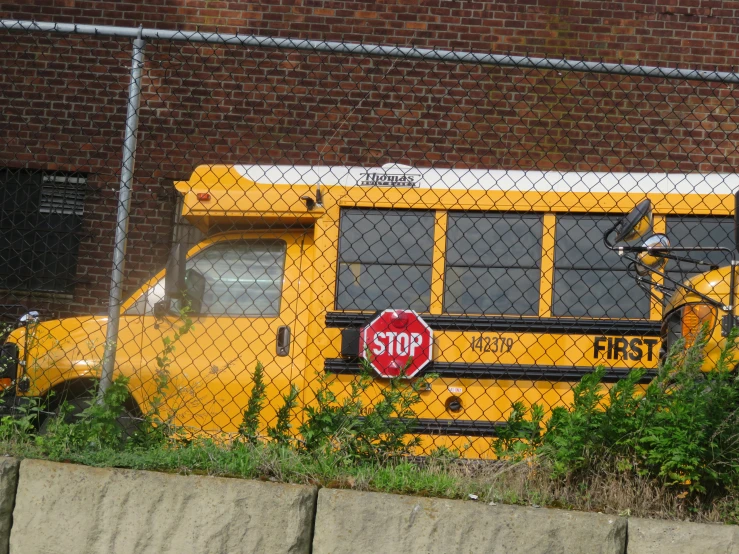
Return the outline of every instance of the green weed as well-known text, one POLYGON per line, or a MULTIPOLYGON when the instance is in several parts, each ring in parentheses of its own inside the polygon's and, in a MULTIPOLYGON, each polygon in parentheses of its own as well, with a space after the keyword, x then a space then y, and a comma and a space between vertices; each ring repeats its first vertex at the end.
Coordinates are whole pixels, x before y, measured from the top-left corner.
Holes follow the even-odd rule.
POLYGON ((305 407, 306 418, 300 429, 303 448, 309 452, 339 452, 347 463, 354 463, 360 460, 371 460, 382 462, 412 453, 421 439, 412 435, 417 418, 412 407, 421 402, 420 392, 434 376, 429 374, 410 383, 402 378, 402 370, 399 376, 389 380, 386 386, 374 391, 379 399, 372 405, 365 405, 363 398, 375 383, 369 362, 362 359, 360 377, 351 381, 348 393, 340 398, 332 390, 333 379, 326 375, 320 376, 320 384, 315 396, 315 403, 305 407))
POLYGON ((295 409, 296 409, 299 390, 297 386, 291 385, 288 393, 283 396, 283 404, 278 410, 276 416, 276 422, 274 426, 269 428, 267 432, 269 437, 278 444, 285 445, 291 444, 293 437, 290 431, 291 427, 290 420, 295 409))
POLYGON ((492 445, 500 457, 516 460, 528 455, 546 458, 552 465, 553 475, 560 478, 610 468, 655 480, 667 487, 678 487, 689 492, 706 493, 717 488, 727 490, 739 485, 739 377, 734 370, 733 354, 738 336, 736 328, 727 338, 715 368, 706 372, 701 371, 707 332, 705 327, 688 349, 681 340, 674 346, 652 381, 644 390, 639 385, 645 374, 644 369, 635 369, 608 389, 602 382, 606 371, 602 366, 586 376, 573 388, 574 397, 569 407, 555 407, 549 420, 544 425, 540 406, 535 405, 528 420, 523 406, 515 404, 509 420, 509 426, 492 445))
POLYGON ((239 428, 239 432, 249 444, 256 444, 259 438, 258 431, 260 423, 260 416, 266 401, 266 386, 264 382, 264 373, 262 364, 257 362, 253 377, 253 383, 246 409, 244 412, 242 422, 239 428))

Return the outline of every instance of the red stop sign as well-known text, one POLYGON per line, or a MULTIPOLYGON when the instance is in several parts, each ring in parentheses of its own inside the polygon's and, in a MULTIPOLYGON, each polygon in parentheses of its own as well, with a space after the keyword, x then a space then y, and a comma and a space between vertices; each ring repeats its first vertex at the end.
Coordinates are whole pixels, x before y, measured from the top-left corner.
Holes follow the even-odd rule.
POLYGON ((389 309, 382 312, 360 331, 360 353, 372 366, 381 377, 390 378, 399 376, 404 369, 404 378, 412 378, 432 360, 433 332, 418 314, 411 310, 395 310, 389 309))

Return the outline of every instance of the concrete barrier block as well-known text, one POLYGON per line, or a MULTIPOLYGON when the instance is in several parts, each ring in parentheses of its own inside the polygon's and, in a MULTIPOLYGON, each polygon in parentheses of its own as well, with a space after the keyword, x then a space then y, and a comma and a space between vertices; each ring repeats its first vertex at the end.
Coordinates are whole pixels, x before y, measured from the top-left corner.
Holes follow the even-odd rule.
POLYGON ((313 487, 198 476, 182 476, 140 471, 96 468, 31 460, 21 462, 10 544, 10 553, 79 554, 170 553, 174 554, 278 552, 309 553, 316 491, 313 487))
POLYGON ((19 468, 19 460, 12 458, 4 457, 0 459, 0 554, 8 554, 9 548, 9 541, 11 529, 13 508, 14 508, 19 468))
POLYGON ((320 489, 318 498, 313 549, 313 554, 413 552, 435 553, 464 552, 481 552, 493 554, 578 554, 621 554, 625 552, 626 520, 615 516, 548 509, 507 506, 490 506, 473 502, 327 489, 320 489))
POLYGON ((701 524, 678 521, 671 521, 636 518, 630 518, 628 522, 628 554, 690 554, 699 553, 722 554, 739 554, 739 527, 730 525, 712 524, 701 524))

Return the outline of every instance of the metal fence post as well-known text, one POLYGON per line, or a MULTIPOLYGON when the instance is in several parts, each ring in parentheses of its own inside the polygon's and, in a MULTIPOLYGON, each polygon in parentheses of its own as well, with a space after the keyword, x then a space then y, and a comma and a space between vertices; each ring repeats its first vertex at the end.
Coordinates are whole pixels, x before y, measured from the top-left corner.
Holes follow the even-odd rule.
POLYGON ((141 37, 144 29, 140 28, 138 37, 133 41, 133 52, 128 93, 128 101, 122 157, 113 262, 109 298, 108 319, 101 377, 97 400, 101 402, 106 391, 112 383, 117 347, 117 340, 119 328, 124 264, 126 251, 132 186, 136 151, 142 76, 143 72, 145 40, 141 37))

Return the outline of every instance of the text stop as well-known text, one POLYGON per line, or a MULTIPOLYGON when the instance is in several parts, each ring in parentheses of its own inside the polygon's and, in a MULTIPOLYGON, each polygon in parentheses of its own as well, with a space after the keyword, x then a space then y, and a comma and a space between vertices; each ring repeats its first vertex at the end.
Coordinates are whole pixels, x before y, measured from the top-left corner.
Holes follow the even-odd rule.
POLYGON ((388 378, 402 376, 408 378, 413 377, 432 360, 433 332, 419 315, 411 310, 385 310, 378 315, 360 331, 360 355, 366 359, 380 376, 388 378))

